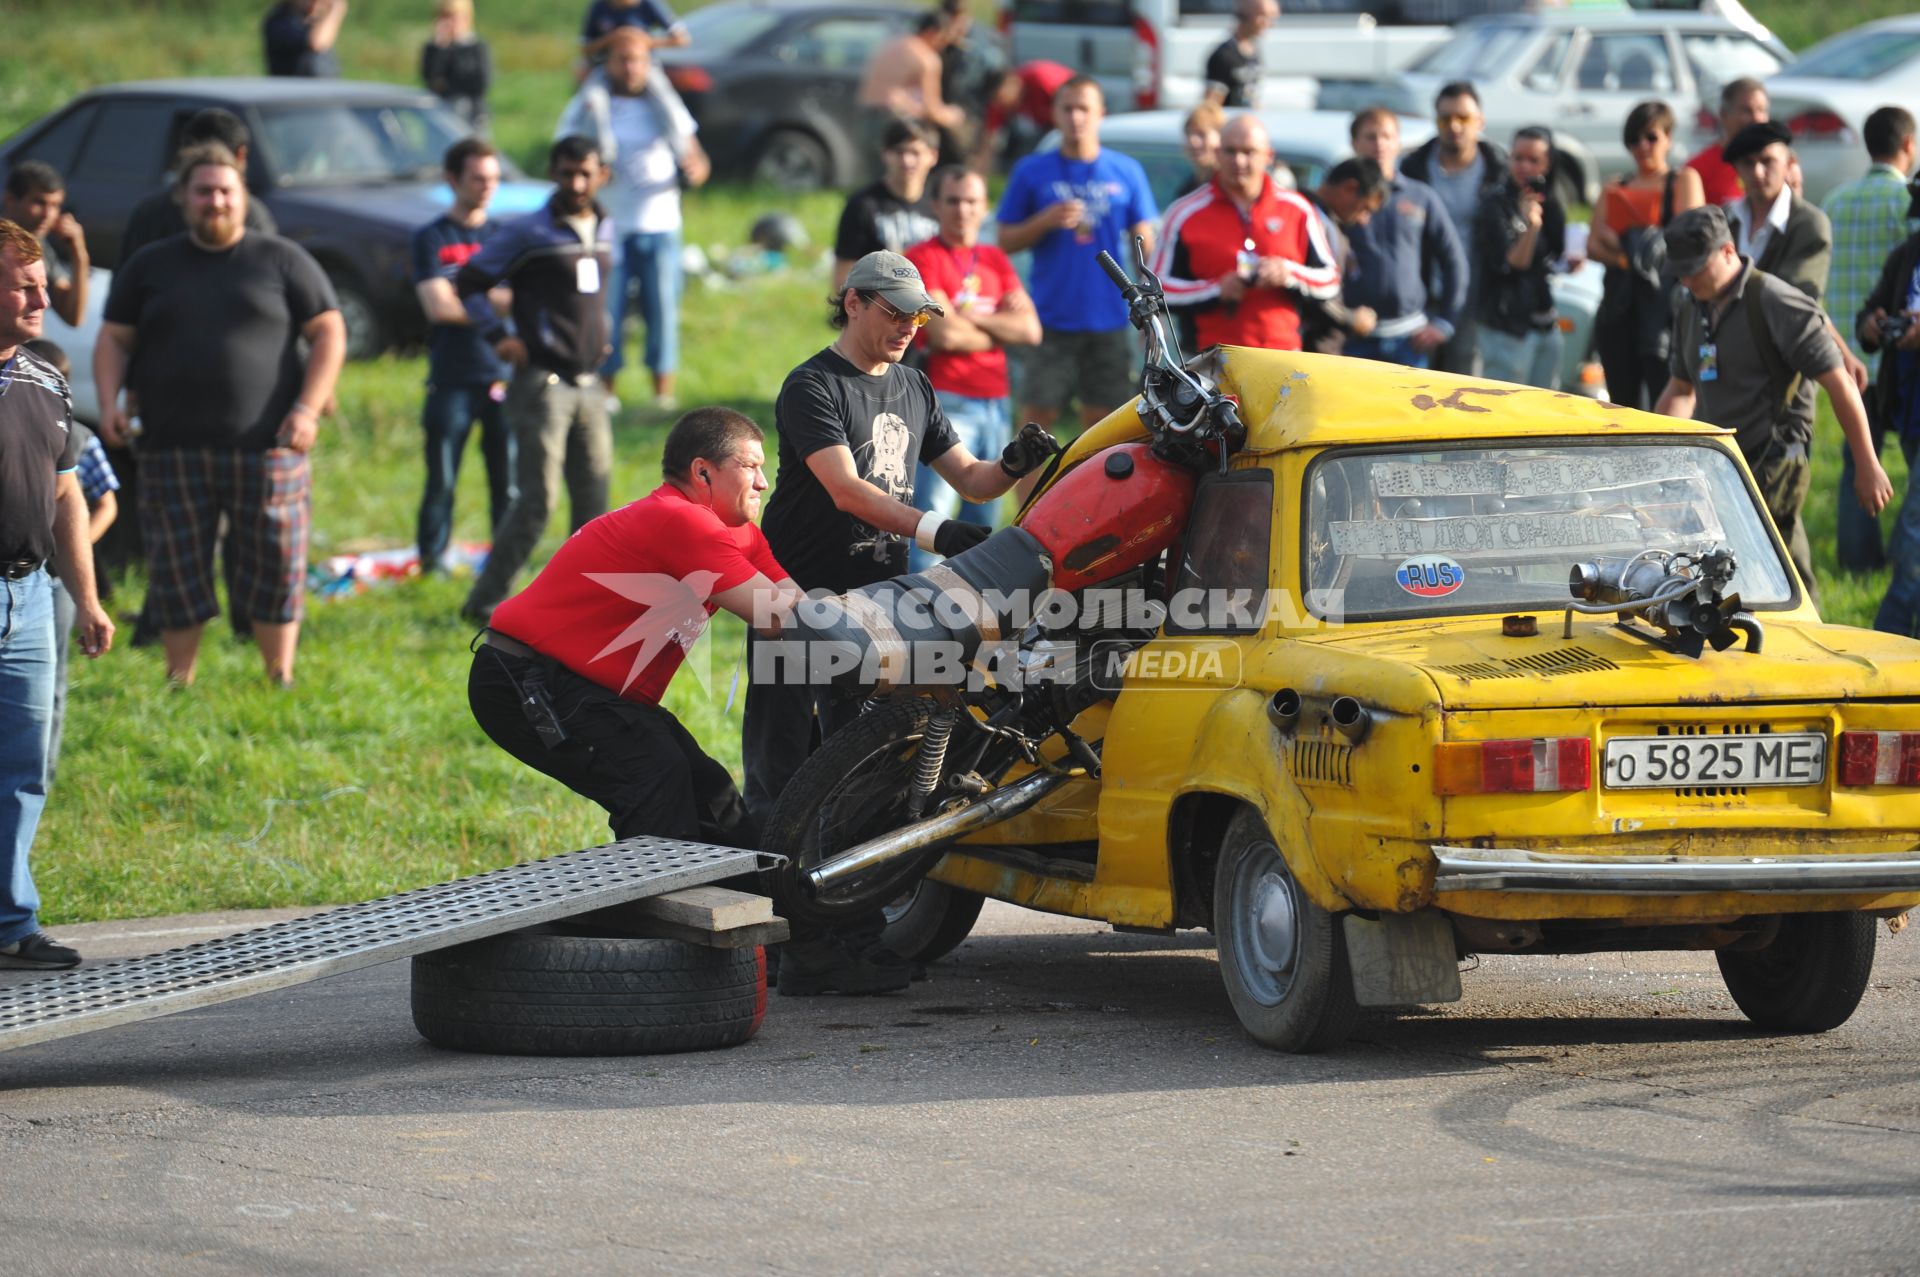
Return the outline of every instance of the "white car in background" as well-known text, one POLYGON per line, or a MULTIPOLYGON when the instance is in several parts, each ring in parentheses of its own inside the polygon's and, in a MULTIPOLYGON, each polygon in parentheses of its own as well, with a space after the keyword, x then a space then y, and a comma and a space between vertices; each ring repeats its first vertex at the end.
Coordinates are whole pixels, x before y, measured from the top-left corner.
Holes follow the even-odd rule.
POLYGON ((1404 114, 1430 115, 1439 88, 1452 81, 1472 81, 1482 99, 1488 137, 1504 145, 1521 126, 1545 126, 1556 139, 1558 195, 1567 204, 1595 202, 1603 179, 1633 168, 1623 137, 1625 120, 1634 106, 1647 99, 1664 99, 1675 112, 1677 141, 1701 101, 1717 99, 1720 85, 1744 76, 1763 79, 1786 65, 1791 55, 1765 28, 1743 13, 1564 9, 1478 19, 1459 25, 1451 39, 1424 54, 1409 68, 1371 88, 1324 88, 1318 104, 1352 108, 1373 100, 1404 114))
POLYGON ((1895 104, 1913 110, 1920 101, 1920 13, 1868 23, 1824 40, 1766 81, 1772 118, 1784 122, 1795 136, 1795 148, 1800 157, 1807 199, 1819 202, 1836 187, 1863 174, 1870 164, 1861 135, 1866 117, 1879 107, 1895 104))
POLYGON ((112 284, 112 271, 94 267, 89 277, 87 304, 78 326, 67 325, 50 307, 44 312, 43 337, 61 347, 70 362, 69 382, 75 418, 90 426, 97 426, 100 416, 92 369, 94 350, 99 338, 106 300, 112 284))

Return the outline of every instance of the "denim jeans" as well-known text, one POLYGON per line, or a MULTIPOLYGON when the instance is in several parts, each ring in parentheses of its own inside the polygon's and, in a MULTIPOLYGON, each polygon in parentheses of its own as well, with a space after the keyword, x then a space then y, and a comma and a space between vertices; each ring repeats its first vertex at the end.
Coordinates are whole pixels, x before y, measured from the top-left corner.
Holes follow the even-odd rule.
POLYGON ((1424 369, 1430 367, 1430 354, 1416 351, 1412 346, 1411 334, 1403 337, 1384 338, 1372 337, 1347 337, 1342 353, 1348 356, 1404 365, 1408 367, 1424 369))
POLYGON ((422 572, 438 568, 450 541, 457 480, 465 447, 474 423, 480 424, 482 453, 488 480, 490 507, 489 530, 498 526, 515 494, 516 442, 506 422, 504 403, 493 398, 491 383, 480 382, 445 385, 429 384, 421 414, 425 441, 426 481, 418 518, 417 537, 422 572))
MULTIPOLYGON (((1911 637, 1920 637, 1920 480, 1910 477, 1887 544, 1886 557, 1891 570, 1887 591, 1873 623, 1876 630, 1911 637)), ((1902 439, 1901 444, 1911 470, 1920 454, 1920 440, 1902 439)))
POLYGON ((46 770, 49 791, 54 781, 61 749, 68 688, 68 671, 72 637, 77 621, 77 604, 58 578, 51 578, 54 625, 55 676, 46 770))
POLYGON ((644 363, 656 375, 676 372, 678 359, 678 307, 682 284, 680 230, 627 234, 622 241, 610 294, 612 351, 600 371, 610 378, 624 367, 624 328, 636 295, 641 319, 645 326, 644 363))
POLYGON ((20 580, 0 580, 0 946, 35 932, 39 899, 30 874, 29 855, 47 795, 47 763, 54 691, 55 639, 51 580, 43 568, 20 580))
POLYGON ((1490 379, 1550 389, 1558 387, 1564 340, 1558 327, 1532 331, 1522 336, 1517 336, 1489 327, 1479 329, 1479 341, 1483 375, 1490 379))
MULTIPOLYGON (((936 390, 937 401, 961 442, 976 458, 997 459, 1010 441, 1011 411, 1006 399, 975 398, 936 390)), ((991 527, 997 522, 998 500, 981 503, 968 502, 946 484, 932 468, 922 463, 918 468, 913 501, 914 508, 924 511, 937 510, 962 522, 991 527)), ((911 570, 921 571, 937 562, 937 557, 915 545, 910 552, 911 570)))
MULTIPOLYGON (((1855 466, 1852 450, 1842 441, 1842 470, 1836 501, 1836 552, 1840 569, 1851 572, 1869 572, 1884 566, 1887 560, 1878 519, 1868 515, 1860 504, 1854 488, 1855 466)), ((1878 398, 1877 388, 1869 386, 1863 397, 1868 407, 1869 428, 1877 452, 1884 453, 1887 437, 1874 405, 1878 398)))

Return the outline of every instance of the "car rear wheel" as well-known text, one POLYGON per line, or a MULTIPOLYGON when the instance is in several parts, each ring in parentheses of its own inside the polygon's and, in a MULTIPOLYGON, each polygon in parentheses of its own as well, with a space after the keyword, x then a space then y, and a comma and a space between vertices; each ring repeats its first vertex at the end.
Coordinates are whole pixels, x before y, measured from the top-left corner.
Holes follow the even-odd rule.
POLYGON ((754 182, 789 190, 815 190, 831 185, 833 177, 832 159, 824 145, 812 135, 797 130, 783 129, 773 133, 764 144, 754 162, 751 177, 754 182))
POLYGON ((346 357, 351 360, 373 359, 385 349, 385 337, 379 314, 369 295, 357 280, 330 267, 327 272, 335 293, 346 332, 346 357))
POLYGON ((1778 937, 1765 948, 1751 951, 1721 950, 1716 955, 1727 990, 1747 1018, 1762 1029, 1792 1033, 1817 1033, 1831 1030, 1848 1020, 1858 1005, 1869 982, 1876 944, 1875 918, 1859 913, 1818 913, 1785 916, 1778 937))
POLYGON ((1300 888, 1259 814, 1243 809, 1228 826, 1215 872, 1213 921, 1223 982, 1239 1020, 1253 1041, 1274 1049, 1298 1053, 1321 1052, 1342 1042, 1359 1016, 1340 919, 1312 902, 1300 888))
POLYGON ((882 908, 885 921, 880 944, 908 961, 931 962, 947 955, 967 938, 985 903, 982 895, 928 879, 924 879, 882 908))

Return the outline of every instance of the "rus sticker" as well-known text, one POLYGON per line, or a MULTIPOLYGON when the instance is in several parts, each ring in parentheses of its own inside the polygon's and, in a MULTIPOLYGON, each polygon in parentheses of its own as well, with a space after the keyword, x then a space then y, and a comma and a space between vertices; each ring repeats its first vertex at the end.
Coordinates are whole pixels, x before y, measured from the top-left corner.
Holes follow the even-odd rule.
POLYGON ((1436 598, 1452 594, 1464 584, 1465 572, 1462 566, 1450 558, 1437 555, 1423 555, 1409 558, 1402 562, 1396 572, 1397 583, 1406 593, 1425 598, 1436 598))

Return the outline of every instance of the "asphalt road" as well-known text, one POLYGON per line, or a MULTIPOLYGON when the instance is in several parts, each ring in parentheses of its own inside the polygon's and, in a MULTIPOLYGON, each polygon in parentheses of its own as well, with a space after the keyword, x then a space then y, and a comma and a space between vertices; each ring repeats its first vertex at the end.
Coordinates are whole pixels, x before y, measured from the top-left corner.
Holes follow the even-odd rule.
MULTIPOLYGON (((973 939, 910 993, 878 999, 774 999, 763 1032, 743 1049, 705 1055, 574 1060, 463 1056, 433 1050, 411 1030, 405 961, 204 1010, 0 1054, 0 1228, 9 1268, 20 1273, 956 1273, 1802 1273, 1920 1273, 1920 927, 1882 941, 1874 986, 1851 1023, 1823 1037, 1769 1038, 1748 1032, 1705 955, 1671 954, 1485 960, 1453 1007, 1366 1021, 1350 1046, 1321 1057, 1282 1057, 1248 1045, 1237 1031, 1204 935, 1161 940, 990 905, 973 939)), ((252 926, 281 914, 65 928, 92 957, 143 952, 206 938, 195 926, 252 926)))

